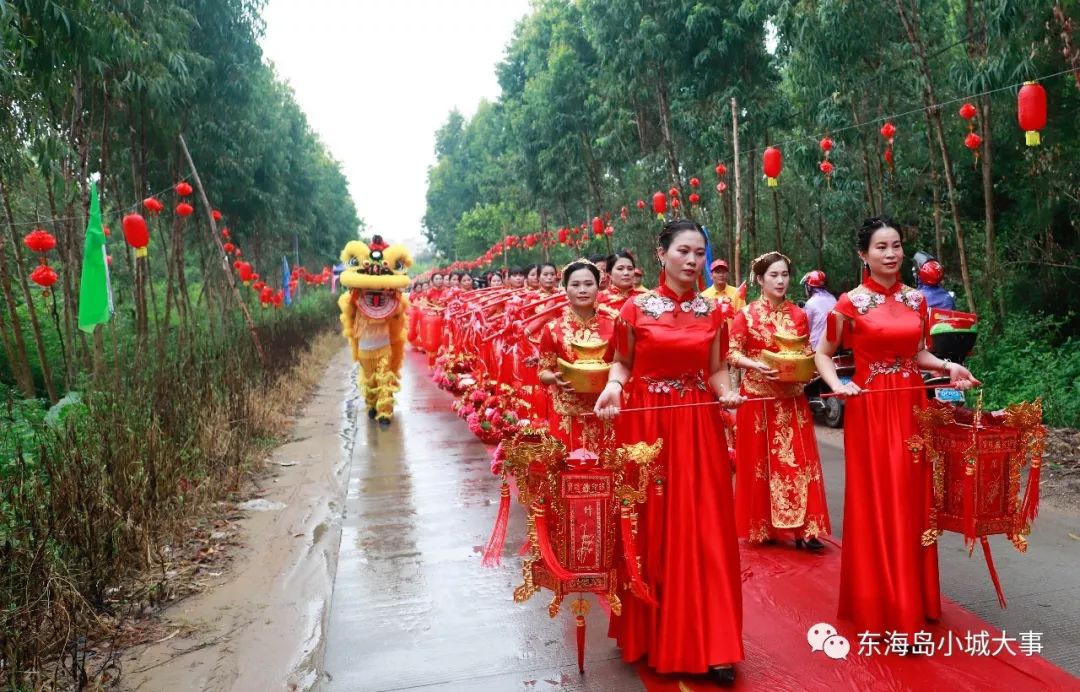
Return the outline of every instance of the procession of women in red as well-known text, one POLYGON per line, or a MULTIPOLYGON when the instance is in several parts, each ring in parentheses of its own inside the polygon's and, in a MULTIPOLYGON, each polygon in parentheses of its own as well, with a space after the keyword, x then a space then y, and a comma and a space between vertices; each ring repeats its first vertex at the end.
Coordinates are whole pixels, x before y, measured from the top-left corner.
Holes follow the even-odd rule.
MULTIPOLYGON (((795 267, 781 252, 768 252, 753 260, 751 300, 739 310, 724 287, 702 294, 706 269, 728 270, 722 259, 706 268, 707 235, 695 222, 683 219, 665 223, 654 254, 641 263, 629 253, 574 261, 561 268, 548 263, 490 273, 477 290, 458 273, 432 271, 418 278, 411 295, 410 339, 415 349, 427 352, 433 379, 457 398, 452 407, 484 442, 495 443, 521 426, 546 426, 569 450, 592 445, 604 433, 626 442, 663 440, 657 483, 664 491, 641 507, 636 541, 641 573, 656 599, 651 603, 630 593, 629 577, 620 578, 621 613, 611 616, 609 630, 625 661, 647 666, 651 674, 699 674, 724 687, 733 684, 745 655, 740 540, 751 550, 831 551, 835 545, 822 542, 839 519, 829 514, 812 416, 800 384, 781 377, 769 356, 781 350, 780 340, 809 338, 811 327, 803 310, 788 299, 795 267), (598 395, 577 392, 556 363, 573 363, 583 343, 604 343, 608 383, 598 395), (640 287, 642 275, 649 276, 659 267, 654 289, 640 287)), ((865 270, 863 283, 839 298, 816 349, 801 347, 832 391, 848 400, 845 437, 846 474, 838 617, 866 631, 913 634, 941 616, 936 544, 923 545, 932 496, 930 463, 920 463, 906 441, 917 431, 915 411, 927 405, 919 370, 939 370, 961 391, 980 384, 964 366, 937 358, 927 350, 927 307, 919 292, 900 281, 903 246, 895 222, 875 217, 858 229, 853 243, 865 270), (831 358, 841 346, 854 351, 855 376, 846 384, 837 375, 831 358)))

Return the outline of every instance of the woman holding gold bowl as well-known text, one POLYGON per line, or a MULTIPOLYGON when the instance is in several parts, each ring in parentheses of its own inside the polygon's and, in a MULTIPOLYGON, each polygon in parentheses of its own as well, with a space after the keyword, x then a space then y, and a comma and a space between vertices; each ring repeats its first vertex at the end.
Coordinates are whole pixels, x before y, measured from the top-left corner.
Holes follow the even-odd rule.
POLYGON ((778 252, 769 252, 754 260, 752 267, 755 282, 761 287, 761 297, 740 310, 733 321, 728 363, 745 371, 740 393, 749 399, 768 398, 772 400, 750 401, 739 408, 736 420, 736 518, 739 535, 753 543, 774 543, 781 534, 793 533, 796 548, 824 549, 818 537, 831 532, 812 415, 802 391, 805 383, 813 373, 813 355, 808 343, 809 327, 805 312, 785 298, 791 280, 791 260, 778 252))
POLYGON ((627 300, 616 326, 616 352, 607 384, 594 409, 603 420, 619 416, 616 432, 620 442, 664 442, 657 464, 660 476, 637 511, 636 549, 649 599, 626 587, 634 566, 621 565, 619 579, 622 614, 612 617, 608 635, 615 638, 627 663, 643 658, 658 673, 708 673, 717 684, 730 685, 735 681, 734 664, 743 660, 740 562, 723 417, 720 406, 737 407, 743 399, 732 389, 726 362, 728 311, 716 301, 698 294, 699 282, 706 263, 706 235, 694 221, 683 219, 666 223, 658 239, 657 258, 663 267, 658 288, 627 300), (644 409, 619 413, 624 405, 629 409, 644 409))
POLYGON ((598 267, 587 259, 580 259, 567 265, 563 272, 561 281, 570 303, 557 318, 545 324, 540 333, 538 376, 541 383, 550 387, 552 406, 550 421, 553 434, 572 450, 582 446, 583 437, 595 447, 596 426, 582 416, 592 410, 597 395, 606 381, 607 368, 601 363, 610 363, 613 355, 612 339, 617 312, 597 303, 600 275, 598 267), (590 380, 594 381, 600 377, 599 387, 590 387, 590 380))

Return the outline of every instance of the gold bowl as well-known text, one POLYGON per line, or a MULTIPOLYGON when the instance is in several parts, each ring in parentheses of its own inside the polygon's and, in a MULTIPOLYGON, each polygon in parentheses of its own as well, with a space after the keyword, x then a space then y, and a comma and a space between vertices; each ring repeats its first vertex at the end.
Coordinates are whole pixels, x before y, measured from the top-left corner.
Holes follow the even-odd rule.
POLYGON ((606 385, 611 364, 603 360, 608 346, 607 341, 575 342, 570 344, 577 357, 576 361, 571 363, 559 358, 557 362, 560 374, 563 379, 570 383, 574 390, 580 394, 600 394, 606 385))
POLYGON ((805 335, 800 336, 778 331, 774 336, 775 341, 780 345, 781 350, 777 352, 767 351, 761 351, 761 361, 778 372, 778 381, 786 383, 806 383, 813 379, 816 374, 816 368, 813 355, 803 354, 809 338, 805 335))

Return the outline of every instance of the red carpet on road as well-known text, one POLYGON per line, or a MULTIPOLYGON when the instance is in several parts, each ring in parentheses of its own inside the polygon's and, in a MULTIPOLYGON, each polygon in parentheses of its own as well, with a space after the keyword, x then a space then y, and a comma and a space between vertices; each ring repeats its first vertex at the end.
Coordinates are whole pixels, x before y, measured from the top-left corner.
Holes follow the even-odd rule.
MULTIPOLYGON (((742 546, 745 661, 737 666, 738 678, 733 689, 750 690, 864 691, 943 690, 954 692, 977 690, 1018 692, 1032 690, 1080 690, 1080 680, 1036 655, 1027 655, 1022 651, 1021 632, 1002 632, 944 597, 942 621, 926 627, 934 652, 930 655, 903 656, 886 652, 886 645, 868 655, 860 654, 860 637, 853 624, 836 619, 840 566, 840 543, 829 541, 822 555, 794 550, 790 543, 758 547, 742 546), (812 651, 807 638, 808 629, 820 623, 830 623, 851 645, 846 659, 833 660, 822 651, 812 651), (978 642, 984 630, 989 653, 978 642), (1014 653, 1010 654, 1002 644, 1003 636, 1014 653), (952 651, 943 648, 951 638, 952 651)), ((640 662, 636 669, 649 692, 681 692, 717 689, 706 677, 657 674, 640 662)))

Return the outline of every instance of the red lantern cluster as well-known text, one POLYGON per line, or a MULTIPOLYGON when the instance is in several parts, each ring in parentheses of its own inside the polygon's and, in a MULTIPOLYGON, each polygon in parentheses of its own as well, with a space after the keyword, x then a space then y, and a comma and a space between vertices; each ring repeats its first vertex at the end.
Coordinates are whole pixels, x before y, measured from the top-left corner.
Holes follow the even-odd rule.
POLYGON ((30 280, 45 289, 44 295, 48 295, 50 287, 55 284, 58 279, 58 275, 48 264, 47 253, 56 247, 56 239, 52 234, 42 229, 35 229, 23 238, 24 244, 33 252, 39 254, 39 264, 30 274, 30 280))
POLYGON ((973 152, 977 164, 982 140, 981 136, 976 133, 973 121, 977 114, 977 109, 972 103, 964 103, 959 110, 959 116, 968 122, 968 133, 964 140, 964 145, 973 152))
POLYGON ((892 123, 887 121, 880 129, 880 134, 886 141, 886 148, 883 157, 892 172, 895 170, 894 162, 893 147, 894 139, 897 129, 892 123))
POLYGON ((819 164, 819 168, 825 176, 829 188, 831 191, 831 177, 834 170, 834 165, 829 159, 831 151, 834 147, 834 142, 830 137, 826 136, 820 140, 819 145, 823 153, 824 159, 819 164))

